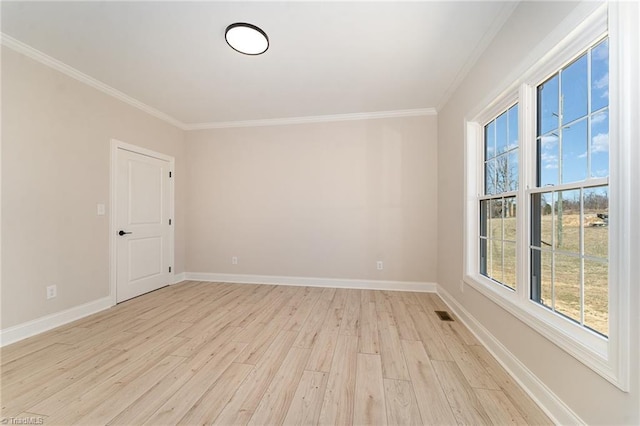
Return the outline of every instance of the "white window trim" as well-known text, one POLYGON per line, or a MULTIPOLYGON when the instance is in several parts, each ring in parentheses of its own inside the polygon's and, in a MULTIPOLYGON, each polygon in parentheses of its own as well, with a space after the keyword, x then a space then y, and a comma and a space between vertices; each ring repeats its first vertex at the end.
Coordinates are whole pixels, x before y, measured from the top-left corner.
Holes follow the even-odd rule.
POLYGON ((632 130, 630 125, 640 112, 632 110, 632 104, 622 94, 636 93, 638 84, 634 77, 634 52, 638 52, 637 42, 630 37, 620 37, 637 25, 622 3, 615 2, 603 5, 590 15, 568 35, 555 43, 527 72, 502 91, 491 104, 465 123, 466 154, 465 159, 465 239, 463 280, 619 388, 624 391, 629 391, 629 358, 630 326, 629 305, 631 274, 629 257, 631 242, 629 232, 631 221, 631 162, 632 130), (610 140, 617 140, 610 147, 610 163, 609 190, 610 202, 609 311, 609 338, 604 337, 550 311, 529 298, 529 240, 530 190, 534 188, 533 163, 535 159, 535 128, 532 120, 536 86, 607 33, 609 38, 610 62, 610 140), (519 125, 520 129, 518 209, 516 228, 518 240, 518 283, 516 291, 500 285, 479 273, 479 198, 482 194, 483 172, 483 125, 515 103, 519 103, 519 125))

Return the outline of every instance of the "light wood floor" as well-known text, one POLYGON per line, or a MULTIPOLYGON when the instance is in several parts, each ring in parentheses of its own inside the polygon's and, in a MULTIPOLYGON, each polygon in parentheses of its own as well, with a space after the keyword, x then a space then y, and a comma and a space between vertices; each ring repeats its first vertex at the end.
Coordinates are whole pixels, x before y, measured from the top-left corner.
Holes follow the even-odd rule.
POLYGON ((352 424, 437 425, 468 424, 551 424, 548 418, 505 372, 459 321, 441 322, 433 311, 448 309, 435 294, 259 285, 247 285, 186 282, 139 297, 84 319, 1 349, 2 417, 43 417, 44 424, 257 424, 352 424))

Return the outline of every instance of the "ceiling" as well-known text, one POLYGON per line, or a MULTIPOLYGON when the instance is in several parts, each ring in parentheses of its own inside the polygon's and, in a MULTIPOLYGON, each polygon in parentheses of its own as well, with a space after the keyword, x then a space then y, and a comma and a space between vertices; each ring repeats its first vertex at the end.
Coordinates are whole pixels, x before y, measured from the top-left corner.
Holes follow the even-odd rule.
POLYGON ((514 8, 514 2, 456 1, 405 2, 25 2, 3 2, 1 8, 3 33, 189 126, 244 121, 434 108, 442 105, 514 8), (227 46, 223 36, 226 26, 235 22, 248 22, 260 26, 270 37, 270 48, 263 56, 248 56, 239 54, 227 46))

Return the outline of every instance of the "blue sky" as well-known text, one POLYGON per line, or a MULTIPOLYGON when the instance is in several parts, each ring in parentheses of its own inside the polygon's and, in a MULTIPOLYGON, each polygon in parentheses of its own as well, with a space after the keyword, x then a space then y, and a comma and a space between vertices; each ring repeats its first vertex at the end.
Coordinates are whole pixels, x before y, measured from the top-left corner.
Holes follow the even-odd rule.
POLYGON ((608 105, 608 41, 605 40, 591 50, 591 78, 589 82, 588 73, 589 57, 585 54, 546 82, 541 86, 540 99, 542 112, 541 127, 541 157, 542 163, 540 181, 541 186, 579 181, 591 177, 606 177, 609 173, 608 159, 609 143, 609 121, 608 108, 593 114, 608 105), (563 105, 563 124, 559 129, 559 118, 560 98, 563 105), (591 143, 588 149, 588 126, 591 126, 591 143), (591 107, 588 111, 589 89, 591 93, 591 107), (559 137, 562 136, 562 156, 560 152, 559 137), (589 168, 589 154, 591 163, 589 168))

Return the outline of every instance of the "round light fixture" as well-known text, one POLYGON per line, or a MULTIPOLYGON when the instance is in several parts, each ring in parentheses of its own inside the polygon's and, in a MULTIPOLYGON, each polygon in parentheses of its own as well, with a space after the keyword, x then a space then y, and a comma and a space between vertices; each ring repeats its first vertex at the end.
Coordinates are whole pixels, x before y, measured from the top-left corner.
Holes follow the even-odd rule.
POLYGON ((269 47, 269 41, 268 37, 264 31, 258 27, 254 25, 246 23, 235 23, 227 26, 225 33, 225 39, 229 46, 239 52, 248 55, 258 55, 264 53, 269 47))

